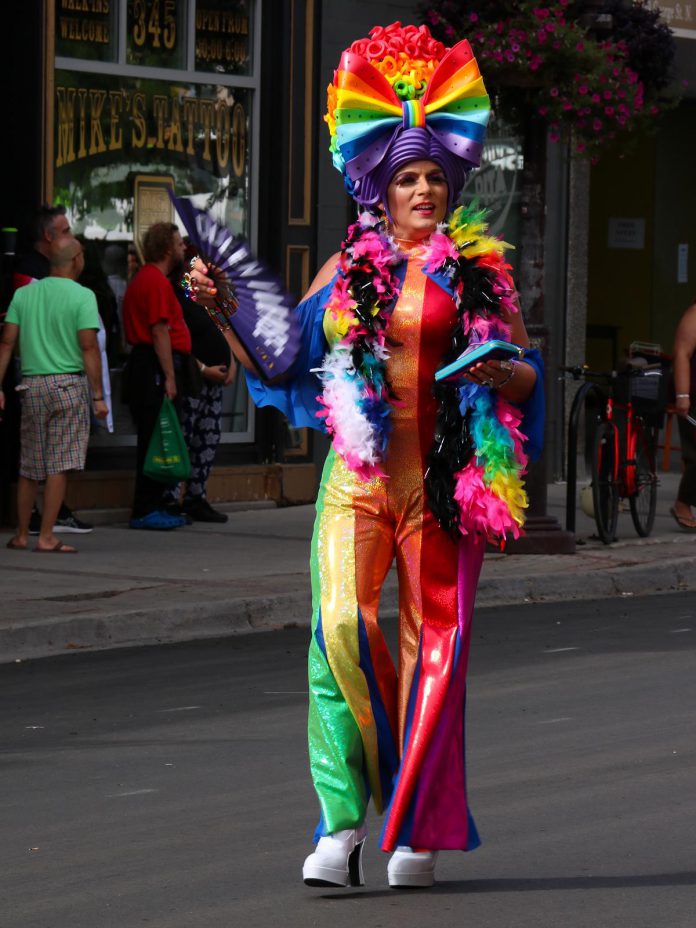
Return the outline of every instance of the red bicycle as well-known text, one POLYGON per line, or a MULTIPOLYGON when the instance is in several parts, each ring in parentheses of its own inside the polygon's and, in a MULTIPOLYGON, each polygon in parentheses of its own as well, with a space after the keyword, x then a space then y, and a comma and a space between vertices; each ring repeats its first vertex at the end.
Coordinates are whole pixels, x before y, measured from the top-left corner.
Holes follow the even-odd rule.
POLYGON ((599 537, 604 544, 615 542, 620 500, 628 499, 633 524, 639 536, 648 537, 654 525, 657 496, 656 450, 657 442, 657 427, 652 423, 663 411, 664 376, 662 368, 636 368, 618 372, 596 372, 583 367, 563 368, 577 380, 584 378, 586 382, 577 395, 575 404, 583 403, 590 392, 601 397, 598 415, 598 422, 591 447, 590 469, 594 517, 599 537), (606 386, 600 388, 596 380, 604 381, 606 386))
POLYGON ((652 530, 655 518, 657 494, 656 451, 656 430, 648 425, 636 409, 636 393, 642 400, 651 390, 638 390, 637 385, 641 379, 654 378, 655 398, 659 394, 662 371, 637 369, 616 374, 612 377, 604 411, 595 435, 592 459, 592 488, 594 515, 599 537, 606 544, 615 541, 620 499, 628 499, 633 523, 638 535, 646 538, 652 530), (617 400, 618 387, 624 383, 627 387, 625 400, 617 400))

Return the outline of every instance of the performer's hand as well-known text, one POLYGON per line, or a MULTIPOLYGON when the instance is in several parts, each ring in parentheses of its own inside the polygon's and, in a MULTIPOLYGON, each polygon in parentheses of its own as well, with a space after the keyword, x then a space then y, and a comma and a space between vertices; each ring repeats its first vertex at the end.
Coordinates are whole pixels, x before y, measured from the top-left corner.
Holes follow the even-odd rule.
POLYGON ((174 377, 166 377, 164 384, 164 392, 166 397, 172 401, 176 398, 177 394, 176 383, 174 377))
POLYGON ((197 302, 202 302, 207 299, 212 300, 217 292, 214 280, 208 276, 209 270, 206 264, 199 258, 197 258, 190 269, 190 275, 197 302))
POLYGON ((108 406, 105 400, 95 400, 93 403, 93 408, 94 416, 98 419, 106 419, 108 415, 108 406))
POLYGON ((508 362, 497 360, 491 360, 486 362, 480 362, 472 367, 468 373, 464 375, 465 379, 478 385, 484 385, 494 389, 509 378, 512 362, 508 362))

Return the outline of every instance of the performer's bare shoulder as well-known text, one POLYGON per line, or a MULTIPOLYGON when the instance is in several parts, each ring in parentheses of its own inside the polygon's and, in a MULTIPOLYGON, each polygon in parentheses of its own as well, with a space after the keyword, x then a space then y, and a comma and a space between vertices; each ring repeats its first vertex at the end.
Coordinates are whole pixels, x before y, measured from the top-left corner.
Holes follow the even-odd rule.
POLYGON ((340 252, 337 252, 328 259, 320 269, 316 275, 303 299, 306 299, 312 296, 330 282, 336 273, 336 269, 340 256, 340 252))

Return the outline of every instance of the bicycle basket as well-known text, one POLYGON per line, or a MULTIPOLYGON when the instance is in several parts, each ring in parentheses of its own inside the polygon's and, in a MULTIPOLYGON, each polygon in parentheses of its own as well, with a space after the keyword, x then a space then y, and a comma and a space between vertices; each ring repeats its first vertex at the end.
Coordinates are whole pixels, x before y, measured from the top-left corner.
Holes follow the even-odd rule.
POLYGON ((664 362, 640 368, 634 368, 628 376, 619 378, 617 397, 621 402, 631 401, 635 412, 643 418, 648 424, 659 426, 663 416, 667 402, 668 366, 664 362))

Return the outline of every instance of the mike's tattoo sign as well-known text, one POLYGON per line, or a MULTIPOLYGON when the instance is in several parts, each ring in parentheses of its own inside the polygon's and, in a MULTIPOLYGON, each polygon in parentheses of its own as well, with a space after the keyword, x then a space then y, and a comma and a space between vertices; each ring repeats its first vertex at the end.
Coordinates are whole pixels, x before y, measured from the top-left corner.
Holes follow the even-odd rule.
POLYGON ((80 217, 94 216, 97 226, 133 230, 133 180, 139 174, 171 175, 179 195, 205 195, 210 206, 217 201, 236 233, 247 234, 250 167, 249 157, 251 93, 249 89, 207 84, 192 84, 59 70, 55 74, 54 135, 54 197, 68 208, 79 228, 80 217))
POLYGON ((111 81, 100 76, 97 86, 86 86, 89 75, 83 74, 79 82, 75 82, 75 74, 58 72, 56 76, 56 168, 112 152, 139 154, 145 151, 192 158, 220 177, 232 173, 241 178, 244 173, 247 155, 247 116, 244 91, 196 86, 183 87, 151 81, 125 81, 121 78, 111 81))

